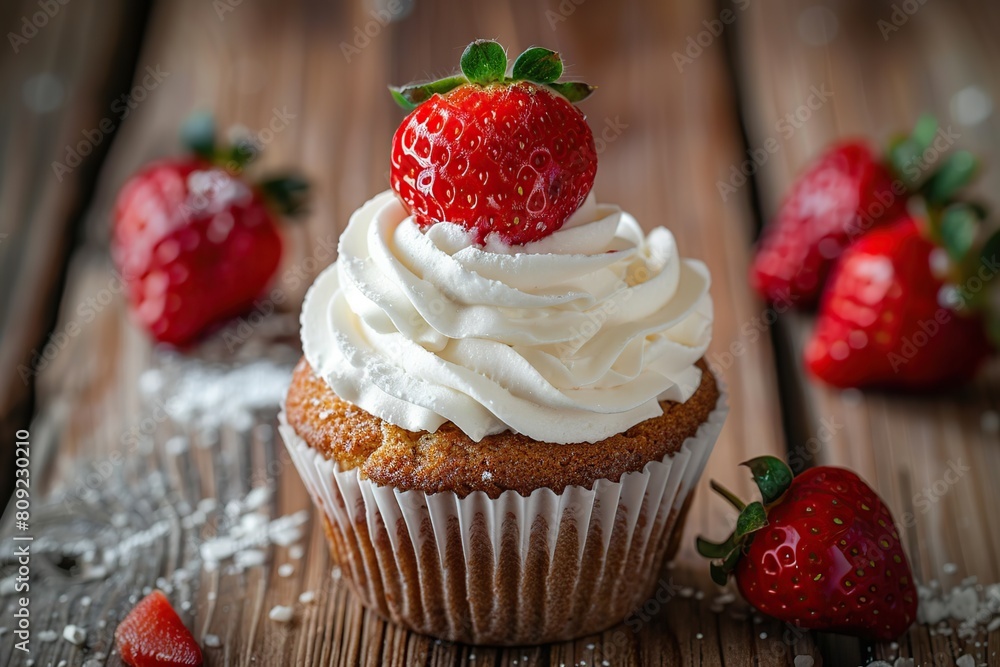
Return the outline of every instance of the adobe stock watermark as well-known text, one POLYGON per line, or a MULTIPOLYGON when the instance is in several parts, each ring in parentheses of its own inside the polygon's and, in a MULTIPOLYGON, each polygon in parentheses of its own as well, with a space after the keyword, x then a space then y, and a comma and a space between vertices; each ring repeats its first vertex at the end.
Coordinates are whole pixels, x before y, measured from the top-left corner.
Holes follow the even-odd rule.
POLYGON ((908 336, 904 336, 899 343, 898 348, 888 352, 888 359, 892 369, 896 374, 905 366, 953 319, 962 316, 955 312, 972 301, 975 296, 988 286, 1000 271, 1000 264, 995 255, 982 259, 975 274, 967 278, 962 284, 953 286, 942 295, 944 303, 936 310, 933 316, 917 321, 918 330, 908 336))
POLYGON ((320 268, 327 266, 337 253, 338 238, 330 234, 322 238, 313 241, 314 247, 312 254, 291 266, 283 272, 277 286, 273 288, 265 295, 254 301, 252 309, 247 313, 234 319, 220 334, 227 349, 231 353, 246 342, 265 321, 287 300, 289 292, 293 292, 310 283, 320 268))
POLYGON ((65 155, 62 161, 52 161, 51 166, 58 182, 62 182, 65 175, 70 173, 82 163, 116 128, 124 120, 169 76, 170 72, 164 71, 159 64, 153 66, 147 66, 143 77, 129 92, 124 93, 114 100, 110 106, 110 112, 114 115, 104 117, 94 128, 82 130, 82 139, 75 144, 70 144, 65 147, 65 155))
POLYGON ((924 6, 928 0, 903 0, 902 2, 891 4, 892 11, 887 21, 883 18, 879 19, 876 24, 884 41, 888 41, 891 35, 900 30, 920 8, 924 6))
POLYGON ((695 34, 687 37, 686 46, 683 52, 677 51, 672 52, 672 59, 679 73, 683 74, 685 67, 691 64, 705 53, 723 33, 727 26, 735 22, 739 12, 745 11, 751 5, 751 0, 732 0, 735 9, 727 7, 722 9, 717 18, 702 20, 704 29, 695 34))
POLYGON ((560 0, 559 4, 555 10, 549 9, 545 10, 545 17, 550 27, 550 29, 554 31, 571 16, 574 14, 578 7, 586 2, 586 0, 560 0))
POLYGON ((92 323, 100 313, 114 302, 116 296, 126 289, 127 279, 115 270, 112 270, 112 276, 98 292, 85 298, 78 304, 73 317, 58 330, 53 332, 40 350, 36 348, 31 350, 31 358, 28 364, 19 364, 16 369, 22 381, 27 386, 32 378, 36 377, 47 368, 72 341, 84 331, 85 325, 92 323))
POLYGON ((355 25, 351 41, 341 41, 339 46, 345 60, 348 64, 373 42, 390 23, 406 15, 410 10, 412 5, 402 0, 387 0, 384 7, 373 8, 368 11, 369 19, 361 25, 355 25))
POLYGON ((18 54, 21 48, 26 45, 37 35, 40 30, 44 29, 70 0, 38 0, 37 5, 40 9, 30 15, 22 15, 20 28, 17 32, 9 31, 7 37, 14 53, 18 54))
POLYGON ((910 192, 906 182, 918 183, 961 138, 961 134, 957 132, 950 125, 946 128, 939 128, 929 146, 920 154, 915 156, 902 166, 902 174, 893 180, 888 190, 877 190, 874 194, 874 200, 866 210, 862 211, 847 229, 848 239, 852 242, 869 231, 896 202, 898 198, 906 196, 910 192))
POLYGON ((723 351, 714 351, 705 357, 709 367, 715 375, 721 376, 734 365, 737 360, 748 352, 751 346, 757 343, 774 325, 777 321, 779 316, 789 310, 794 306, 798 296, 786 292, 771 301, 766 308, 741 324, 738 331, 738 335, 723 351))
POLYGON ((834 94, 824 83, 818 87, 814 85, 810 87, 810 93, 800 105, 777 120, 774 125, 776 135, 768 136, 758 147, 747 150, 748 158, 741 163, 731 165, 729 177, 726 181, 718 180, 716 186, 723 202, 727 201, 729 196, 745 185, 770 158, 781 150, 784 141, 788 140, 812 118, 815 113, 824 107, 834 94))
POLYGON ((621 121, 620 116, 616 115, 613 119, 610 116, 605 118, 604 124, 599 131, 596 128, 593 133, 595 145, 595 151, 597 155, 602 154, 610 144, 614 143, 629 127, 629 125, 621 121))

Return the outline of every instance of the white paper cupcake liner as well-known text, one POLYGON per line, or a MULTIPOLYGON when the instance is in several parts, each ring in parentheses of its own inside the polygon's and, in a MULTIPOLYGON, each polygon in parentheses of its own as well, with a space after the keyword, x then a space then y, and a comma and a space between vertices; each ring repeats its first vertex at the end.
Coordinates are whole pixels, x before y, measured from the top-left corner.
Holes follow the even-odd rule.
POLYGON ((364 604, 395 622, 420 633, 471 644, 513 645, 561 641, 596 632, 618 623, 647 599, 662 568, 673 531, 681 529, 689 500, 729 411, 724 392, 706 421, 673 455, 647 464, 642 471, 624 474, 619 481, 598 480, 591 489, 570 485, 561 494, 543 487, 526 496, 508 490, 495 499, 480 491, 462 498, 452 492, 431 493, 381 486, 361 477, 357 469, 344 470, 311 448, 280 415, 279 431, 311 496, 320 509, 333 554, 364 604))

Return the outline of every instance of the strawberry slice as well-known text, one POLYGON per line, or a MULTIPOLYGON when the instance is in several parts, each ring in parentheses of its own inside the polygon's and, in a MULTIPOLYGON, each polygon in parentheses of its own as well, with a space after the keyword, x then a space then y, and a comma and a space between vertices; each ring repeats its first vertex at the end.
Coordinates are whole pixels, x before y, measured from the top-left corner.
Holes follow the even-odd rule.
POLYGON ((196 667, 203 664, 201 649, 164 594, 160 590, 155 590, 138 603, 119 625, 115 634, 117 648, 123 660, 132 667, 196 667))

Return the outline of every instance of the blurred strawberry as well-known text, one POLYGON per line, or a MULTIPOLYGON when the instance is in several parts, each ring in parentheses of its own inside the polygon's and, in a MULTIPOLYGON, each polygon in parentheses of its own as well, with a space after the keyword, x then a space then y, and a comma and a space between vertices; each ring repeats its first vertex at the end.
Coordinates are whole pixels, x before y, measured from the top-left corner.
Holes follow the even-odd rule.
POLYGON ((864 141, 847 141, 832 146, 796 180, 771 223, 765 228, 751 267, 750 280, 755 289, 765 300, 790 302, 801 307, 813 305, 818 299, 834 262, 849 244, 869 231, 893 221, 906 213, 909 196, 919 192, 934 204, 946 201, 971 179, 978 165, 972 155, 964 151, 955 152, 935 170, 932 164, 941 152, 934 146, 942 137, 933 118, 923 117, 911 136, 895 138, 885 159, 878 157, 864 141))
POLYGON ((955 204, 920 219, 908 216, 888 226, 869 233, 845 251, 832 274, 818 314, 815 330, 805 349, 805 364, 812 374, 835 387, 877 386, 910 389, 937 389, 967 382, 995 349, 988 336, 991 282, 1000 268, 997 253, 1000 243, 996 235, 982 245, 977 242, 983 210, 967 204, 955 204))
POLYGON ((158 161, 143 168, 124 184, 115 204, 112 255, 127 283, 132 315, 156 340, 176 345, 188 344, 216 325, 249 309, 277 272, 283 246, 273 210, 295 215, 303 202, 307 184, 297 178, 274 178, 255 185, 244 178, 243 169, 257 154, 256 147, 245 143, 225 148, 216 148, 212 120, 198 115, 184 129, 192 155, 158 161))

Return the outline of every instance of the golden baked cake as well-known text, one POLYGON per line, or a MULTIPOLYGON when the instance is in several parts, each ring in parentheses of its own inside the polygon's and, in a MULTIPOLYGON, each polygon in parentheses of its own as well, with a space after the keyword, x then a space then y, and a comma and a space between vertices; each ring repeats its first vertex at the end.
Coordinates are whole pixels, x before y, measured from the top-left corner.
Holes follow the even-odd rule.
POLYGON ((694 488, 725 419, 726 399, 703 357, 711 339, 713 317, 709 274, 703 263, 681 258, 672 233, 658 225, 648 231, 618 206, 598 203, 591 191, 598 163, 592 134, 576 104, 593 89, 585 84, 560 82, 559 55, 534 46, 509 65, 500 45, 479 40, 462 55, 462 75, 392 90, 395 98, 410 111, 393 137, 389 190, 358 208, 340 238, 337 261, 318 277, 307 295, 300 320, 304 357, 295 369, 281 417, 281 435, 322 517, 334 558, 364 604, 397 624, 444 639, 477 644, 529 644, 571 639, 618 624, 649 595, 679 535, 694 488))

